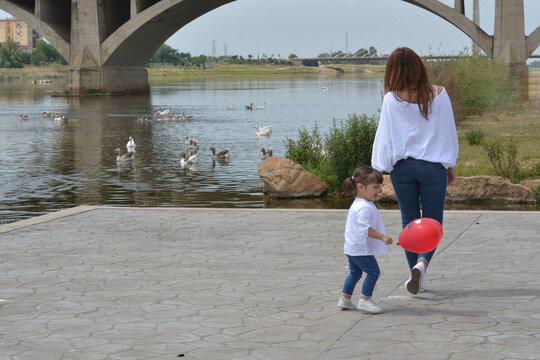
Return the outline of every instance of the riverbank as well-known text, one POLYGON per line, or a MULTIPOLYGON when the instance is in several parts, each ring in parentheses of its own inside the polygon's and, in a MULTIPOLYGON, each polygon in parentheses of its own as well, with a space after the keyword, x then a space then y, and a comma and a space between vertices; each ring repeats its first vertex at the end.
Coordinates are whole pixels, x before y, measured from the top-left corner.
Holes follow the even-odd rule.
POLYGON ((229 80, 233 78, 237 79, 272 78, 299 76, 304 77, 334 76, 339 75, 356 75, 361 74, 366 76, 381 77, 384 72, 384 65, 363 65, 341 64, 322 65, 318 67, 310 67, 299 65, 248 65, 226 64, 208 64, 205 69, 167 65, 153 65, 148 68, 149 81, 168 78, 187 80, 208 79, 224 79, 229 80))

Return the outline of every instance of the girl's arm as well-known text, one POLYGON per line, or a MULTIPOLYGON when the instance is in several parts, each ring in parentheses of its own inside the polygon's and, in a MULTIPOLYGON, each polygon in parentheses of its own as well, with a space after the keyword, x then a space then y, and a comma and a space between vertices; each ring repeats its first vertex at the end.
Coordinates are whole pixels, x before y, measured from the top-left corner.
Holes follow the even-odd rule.
POLYGON ((368 236, 372 238, 381 240, 382 241, 387 245, 392 244, 393 242, 392 238, 379 232, 373 228, 371 226, 368 230, 368 236))

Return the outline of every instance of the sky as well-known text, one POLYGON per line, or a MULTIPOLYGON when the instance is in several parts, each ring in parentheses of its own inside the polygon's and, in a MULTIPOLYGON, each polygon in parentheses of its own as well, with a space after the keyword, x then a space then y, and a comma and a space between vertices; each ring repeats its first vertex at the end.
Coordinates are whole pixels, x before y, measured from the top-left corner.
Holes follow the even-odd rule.
MULTIPOLYGON (((301 57, 315 57, 322 53, 339 50, 353 53, 359 49, 374 46, 380 54, 388 54, 398 46, 409 46, 421 55, 457 54, 471 49, 471 40, 459 30, 443 19, 425 10, 400 0, 237 0, 208 13, 186 25, 172 36, 165 43, 181 52, 188 52, 192 55, 252 55, 256 58, 264 55, 285 58, 293 53, 301 57)), ((527 35, 540 25, 540 0, 524 0, 525 14, 525 31, 527 35)), ((480 25, 490 36, 494 29, 494 0, 479 0, 480 16, 480 25)), ((467 17, 472 18, 472 0, 465 0, 467 17)), ((439 0, 452 7, 455 0, 439 0)), ((0 19, 10 15, 0 10, 0 19)), ((540 54, 540 49, 536 49, 535 54, 540 54)))

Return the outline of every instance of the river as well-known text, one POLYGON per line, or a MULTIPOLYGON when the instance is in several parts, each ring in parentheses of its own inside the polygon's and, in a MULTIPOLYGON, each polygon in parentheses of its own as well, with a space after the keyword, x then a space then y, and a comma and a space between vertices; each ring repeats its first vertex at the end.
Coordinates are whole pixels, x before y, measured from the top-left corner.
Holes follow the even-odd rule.
POLYGON ((382 98, 382 78, 370 78, 357 75, 348 77, 225 81, 212 80, 152 82, 149 96, 84 97, 80 98, 52 97, 51 93, 64 89, 66 83, 38 84, 17 81, 0 85, 0 223, 7 223, 80 205, 152 206, 235 207, 343 207, 348 205, 329 203, 323 200, 303 201, 276 201, 263 196, 262 184, 256 168, 261 159, 260 147, 271 148, 276 156, 285 155, 285 140, 289 137, 298 138, 298 128, 306 127, 310 132, 316 124, 324 135, 332 125, 333 120, 345 120, 350 113, 377 114, 382 98), (199 162, 197 166, 182 168, 178 154, 185 150, 185 136, 199 140, 199 162), (123 165, 116 162, 115 147, 126 151, 126 143, 131 135, 137 145, 134 164, 123 165), (155 121, 152 114, 159 108, 193 117, 191 121, 155 121), (219 150, 230 149, 231 158, 227 164, 211 161, 210 145, 219 150), (273 126, 271 137, 256 137, 254 128, 259 123, 273 126), (61 123, 43 116, 44 112, 64 115, 72 120, 61 123), (265 108, 260 110, 244 110, 251 103, 265 108), (148 121, 137 120, 146 113, 153 118, 148 121), (20 114, 27 115, 27 120, 20 120, 20 114))

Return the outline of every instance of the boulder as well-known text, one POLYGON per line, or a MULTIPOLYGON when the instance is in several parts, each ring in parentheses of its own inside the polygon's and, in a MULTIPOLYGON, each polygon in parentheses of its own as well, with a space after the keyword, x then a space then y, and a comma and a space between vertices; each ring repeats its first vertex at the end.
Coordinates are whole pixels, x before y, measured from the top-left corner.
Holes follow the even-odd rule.
POLYGON ((283 198, 310 197, 317 197, 322 195, 327 189, 328 185, 318 177, 308 172, 300 165, 295 163, 289 159, 277 157, 271 157, 258 164, 258 173, 264 185, 264 193, 267 193, 270 197, 283 198))
MULTIPOLYGON (((463 177, 457 177, 455 183, 447 188, 446 200, 449 202, 461 202, 475 200, 515 203, 537 203, 534 194, 530 187, 519 184, 513 184, 507 179, 497 176, 479 175, 481 176, 463 177)), ((384 175, 384 179, 382 187, 382 192, 379 197, 379 201, 397 201, 389 175, 384 175)))

